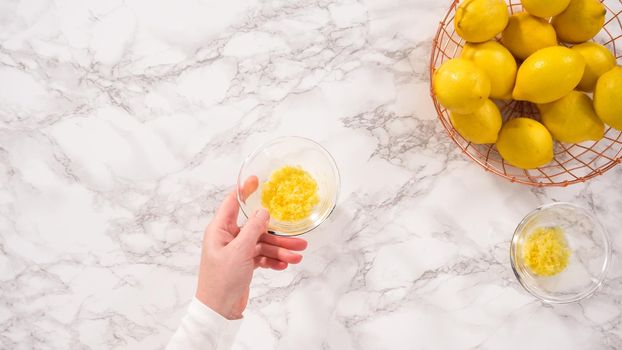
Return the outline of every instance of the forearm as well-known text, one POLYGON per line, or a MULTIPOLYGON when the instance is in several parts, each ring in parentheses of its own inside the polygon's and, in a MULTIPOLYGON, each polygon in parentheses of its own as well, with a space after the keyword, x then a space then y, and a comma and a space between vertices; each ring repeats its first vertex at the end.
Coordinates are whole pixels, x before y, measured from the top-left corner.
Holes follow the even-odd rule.
POLYGON ((188 350, 200 349, 221 350, 226 350, 230 349, 241 322, 241 320, 228 320, 205 305, 194 297, 188 308, 187 313, 182 320, 181 324, 171 339, 166 350, 175 350, 179 349, 188 350))

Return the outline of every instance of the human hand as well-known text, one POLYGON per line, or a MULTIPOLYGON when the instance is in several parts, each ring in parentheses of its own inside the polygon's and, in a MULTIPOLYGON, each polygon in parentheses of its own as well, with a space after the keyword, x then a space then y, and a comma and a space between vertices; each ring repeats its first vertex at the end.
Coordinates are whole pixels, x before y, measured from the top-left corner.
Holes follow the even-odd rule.
MULTIPOLYGON (((307 246, 307 241, 297 238, 275 236, 267 233, 269 214, 267 210, 261 209, 254 213, 241 228, 237 224, 239 208, 236 196, 236 191, 232 191, 223 202, 205 231, 204 235, 196 296, 198 300, 228 319, 240 319, 248 301, 249 288, 253 272, 257 267, 284 270, 290 264, 297 264, 302 260, 302 256, 292 251, 303 251, 307 246)), ((244 184, 242 192, 245 199, 258 188, 258 178, 252 175, 244 184)))

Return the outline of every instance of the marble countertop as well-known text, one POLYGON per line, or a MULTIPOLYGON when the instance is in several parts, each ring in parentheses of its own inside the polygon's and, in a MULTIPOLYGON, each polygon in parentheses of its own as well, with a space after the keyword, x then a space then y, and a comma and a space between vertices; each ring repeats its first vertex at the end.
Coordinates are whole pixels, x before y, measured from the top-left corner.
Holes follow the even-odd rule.
POLYGON ((592 181, 567 188, 537 189, 514 184, 485 172, 459 152, 438 123, 428 92, 427 60, 436 26, 449 1, 421 0, 137 1, 6 1, 0 4, 0 349, 162 349, 176 327, 194 291, 202 230, 234 181, 242 159, 259 144, 282 135, 302 135, 320 142, 335 156, 342 175, 342 193, 338 207, 327 223, 306 237, 310 244, 302 263, 284 272, 261 271, 255 275, 250 303, 234 349, 622 349, 622 277, 620 225, 622 221, 621 166, 592 181), (509 240, 518 221, 534 207, 553 201, 569 201, 593 209, 609 231, 614 243, 614 259, 607 282, 595 297, 576 304, 547 306, 525 292, 516 281, 509 264, 509 240))

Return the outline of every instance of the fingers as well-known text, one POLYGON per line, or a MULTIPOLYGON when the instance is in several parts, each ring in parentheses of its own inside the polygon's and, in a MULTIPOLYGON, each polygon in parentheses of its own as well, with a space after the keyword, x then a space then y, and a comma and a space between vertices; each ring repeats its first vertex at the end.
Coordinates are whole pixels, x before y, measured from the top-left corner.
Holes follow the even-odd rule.
POLYGON ((302 259, 302 255, 293 252, 289 250, 282 247, 277 246, 266 243, 258 243, 256 246, 256 255, 263 256, 284 262, 290 264, 295 264, 299 263, 302 259))
POLYGON ((285 262, 277 260, 263 256, 258 256, 254 258, 255 267, 268 268, 275 270, 283 270, 287 268, 288 264, 285 262))
POLYGON ((267 233, 268 222, 270 218, 269 214, 267 210, 262 208, 257 210, 253 216, 248 219, 248 220, 234 240, 237 244, 245 245, 249 248, 253 247, 258 242, 259 238, 262 234, 267 233))
POLYGON ((257 190, 259 182, 258 177, 254 175, 253 175, 249 177, 248 177, 242 187, 241 191, 242 201, 244 201, 253 193, 257 190))
POLYGON ((278 246, 289 250, 298 251, 302 251, 306 249, 307 245, 307 241, 303 239, 291 237, 276 236, 271 234, 263 234, 260 238, 260 242, 262 242, 276 246, 278 246))
POLYGON ((218 209, 214 218, 214 223, 220 227, 229 230, 231 229, 234 224, 237 228, 237 219, 239 211, 239 206, 237 200, 237 195, 236 191, 231 191, 222 203, 218 209))
MULTIPOLYGON (((232 191, 227 196, 218 209, 214 218, 214 223, 218 226, 228 231, 235 236, 239 233, 239 228, 237 224, 237 220, 239 211, 239 206, 237 198, 237 191, 232 191)), ((258 189, 258 177, 253 175, 246 179, 246 180, 240 191, 241 199, 244 201, 253 193, 258 189)))

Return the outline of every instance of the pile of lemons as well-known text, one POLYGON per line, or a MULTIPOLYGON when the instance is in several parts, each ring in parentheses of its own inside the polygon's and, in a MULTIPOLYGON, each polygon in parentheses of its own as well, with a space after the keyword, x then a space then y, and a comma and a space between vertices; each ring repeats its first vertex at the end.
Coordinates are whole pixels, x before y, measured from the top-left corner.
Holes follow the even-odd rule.
POLYGON ((446 61, 434 74, 433 87, 437 100, 449 111, 452 125, 466 140, 478 144, 495 144, 500 154, 509 164, 526 169, 542 167, 554 158, 554 139, 560 142, 573 143, 599 140, 604 137, 605 123, 616 129, 622 130, 622 68, 617 65, 615 56, 603 45, 590 41, 604 25, 606 10, 598 0, 522 0, 522 6, 527 11, 510 15, 505 0, 463 0, 457 8, 454 21, 456 31, 466 42, 459 58, 446 61), (490 99, 527 101, 535 104, 540 112, 541 122, 527 117, 512 118, 504 123, 497 105, 490 99))

